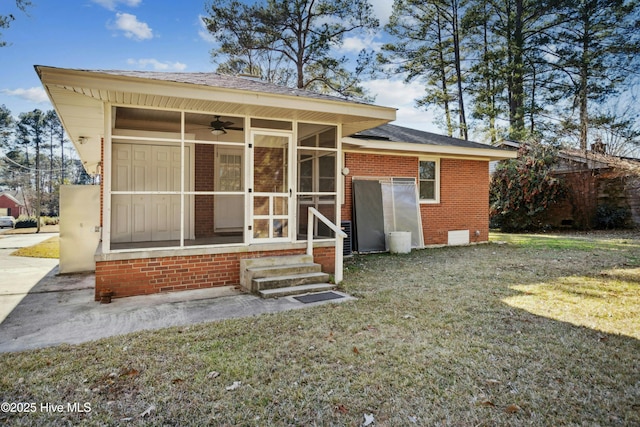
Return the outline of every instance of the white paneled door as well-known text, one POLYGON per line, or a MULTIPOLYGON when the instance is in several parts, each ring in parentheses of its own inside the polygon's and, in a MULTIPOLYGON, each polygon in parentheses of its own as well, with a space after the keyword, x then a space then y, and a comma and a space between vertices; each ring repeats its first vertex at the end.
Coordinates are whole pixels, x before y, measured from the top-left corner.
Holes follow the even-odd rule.
MULTIPOLYGON (((180 194, 167 194, 180 191, 181 185, 180 180, 181 162, 180 147, 172 146, 117 143, 113 145, 112 157, 113 161, 112 191, 117 193, 112 195, 111 241, 115 243, 150 241, 180 240, 180 194), (124 191, 130 194, 117 194, 124 191)), ((189 183, 189 147, 185 147, 185 184, 189 183)), ((189 230, 189 203, 185 203, 185 230, 189 230)))

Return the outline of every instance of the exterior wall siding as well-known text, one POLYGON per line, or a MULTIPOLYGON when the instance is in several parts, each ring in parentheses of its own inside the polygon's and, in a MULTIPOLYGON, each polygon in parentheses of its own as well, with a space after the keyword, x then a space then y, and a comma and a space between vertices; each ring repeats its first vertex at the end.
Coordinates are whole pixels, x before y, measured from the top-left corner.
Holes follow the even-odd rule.
MULTIPOLYGON (((96 275, 95 298, 97 302, 100 298, 100 291, 111 290, 115 297, 123 297, 177 291, 199 289, 240 284, 240 259, 300 254, 305 254, 305 249, 291 249, 293 250, 249 252, 203 255, 185 256, 178 255, 169 257, 96 262, 96 275)), ((323 271, 330 273, 334 272, 335 247, 319 247, 314 249, 314 261, 322 265, 323 271)))
POLYGON ((16 203, 8 197, 1 195, 0 198, 0 209, 7 209, 7 215, 17 218, 27 210, 21 205, 16 203))
MULTIPOLYGON (((488 242, 489 220, 489 162, 470 160, 442 158, 440 162, 440 202, 432 204, 421 204, 421 215, 425 245, 448 244, 448 232, 455 230, 470 230, 469 242, 488 242)), ((418 167, 419 157, 348 152, 345 156, 345 165, 350 171, 345 180, 345 202, 342 206, 342 220, 352 220, 352 177, 411 177, 418 178, 418 167)))

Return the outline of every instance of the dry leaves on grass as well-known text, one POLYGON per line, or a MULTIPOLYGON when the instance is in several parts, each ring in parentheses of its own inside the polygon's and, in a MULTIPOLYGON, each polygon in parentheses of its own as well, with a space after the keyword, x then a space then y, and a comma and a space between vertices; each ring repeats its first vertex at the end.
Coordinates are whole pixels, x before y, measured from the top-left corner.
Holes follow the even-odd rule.
MULTIPOLYGON (((640 412, 633 398, 640 372, 640 341, 620 332, 636 329, 640 249, 640 235, 630 244, 591 245, 593 250, 571 247, 572 241, 546 250, 550 238, 534 245, 511 244, 415 251, 405 257, 381 255, 357 256, 347 263, 344 290, 364 297, 336 308, 323 306, 182 328, 139 333, 76 346, 0 355, 0 394, 17 402, 26 399, 83 401, 88 398, 102 411, 72 419, 66 423, 118 425, 124 417, 134 416, 133 422, 155 425, 365 425, 436 425, 450 419, 461 425, 640 425, 640 412), (625 316, 608 317, 612 332, 566 322, 553 305, 560 290, 578 304, 624 308, 625 316), (159 407, 142 418, 138 417, 153 401, 159 407), (234 391, 224 391, 234 380, 243 383, 234 391), (538 313, 531 309, 536 301, 547 309, 538 313), (513 297, 521 297, 522 306, 511 305, 513 297), (87 386, 76 383, 78 378, 89 378, 87 386), (123 339, 128 346, 127 352, 119 352, 123 339), (580 283, 568 284, 562 278, 578 279, 580 283), (193 381, 185 372, 199 373, 193 381), (171 379, 186 380, 172 386, 171 379), (603 289, 601 281, 614 285, 603 289)), ((0 425, 43 425, 66 422, 44 414, 31 414, 30 420, 0 413, 0 425)))

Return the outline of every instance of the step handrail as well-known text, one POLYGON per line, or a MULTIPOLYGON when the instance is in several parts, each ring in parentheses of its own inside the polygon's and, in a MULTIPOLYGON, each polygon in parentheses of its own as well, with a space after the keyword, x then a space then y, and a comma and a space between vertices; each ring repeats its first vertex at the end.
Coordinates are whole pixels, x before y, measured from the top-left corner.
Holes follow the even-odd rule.
POLYGON ((335 257, 335 268, 334 275, 335 283, 338 284, 343 280, 343 242, 344 238, 348 237, 344 231, 316 209, 312 207, 308 207, 307 236, 307 255, 313 256, 313 233, 314 215, 332 230, 336 234, 335 257))

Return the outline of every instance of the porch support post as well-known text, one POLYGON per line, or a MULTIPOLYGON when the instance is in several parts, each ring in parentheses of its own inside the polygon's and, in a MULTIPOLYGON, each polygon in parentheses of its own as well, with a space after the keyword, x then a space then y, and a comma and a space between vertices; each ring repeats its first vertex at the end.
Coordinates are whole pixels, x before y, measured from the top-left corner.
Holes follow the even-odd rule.
POLYGON ((307 255, 309 255, 313 256, 313 233, 314 215, 312 210, 308 209, 307 232, 307 252, 306 250, 307 255))
POLYGON ((340 284, 343 279, 343 255, 344 237, 336 232, 335 257, 335 266, 334 279, 336 284, 340 284))

